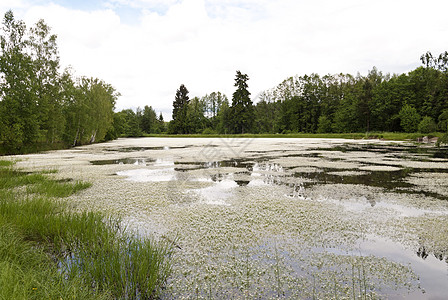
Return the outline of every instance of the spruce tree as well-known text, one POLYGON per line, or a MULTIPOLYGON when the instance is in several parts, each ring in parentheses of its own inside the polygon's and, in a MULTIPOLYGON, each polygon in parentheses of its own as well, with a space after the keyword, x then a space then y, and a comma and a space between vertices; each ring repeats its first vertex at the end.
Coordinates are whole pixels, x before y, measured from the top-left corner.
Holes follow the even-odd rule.
POLYGON ((188 91, 185 85, 181 84, 180 88, 176 91, 176 95, 173 103, 173 107, 171 133, 182 134, 187 133, 187 111, 189 100, 188 91))
POLYGON ((255 116, 254 115, 254 110, 252 101, 250 99, 250 93, 247 88, 248 88, 247 82, 249 78, 247 74, 243 74, 238 70, 237 73, 234 86, 238 89, 233 93, 232 101, 232 105, 230 109, 231 115, 231 128, 234 133, 245 133, 252 132, 253 125, 255 116))

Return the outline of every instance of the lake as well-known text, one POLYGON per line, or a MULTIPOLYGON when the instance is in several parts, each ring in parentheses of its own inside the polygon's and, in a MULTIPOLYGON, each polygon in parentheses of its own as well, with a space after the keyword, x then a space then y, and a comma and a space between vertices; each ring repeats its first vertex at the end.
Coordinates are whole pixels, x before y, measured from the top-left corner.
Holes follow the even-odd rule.
POLYGON ((131 231, 174 243, 176 250, 173 259, 173 274, 169 280, 164 298, 332 298, 445 299, 448 285, 448 166, 447 149, 426 145, 418 147, 410 143, 373 140, 262 138, 138 138, 114 140, 110 142, 45 153, 19 156, 17 166, 29 170, 56 169, 59 173, 50 175, 58 178, 90 181, 93 187, 68 198, 75 209, 99 210, 122 219, 122 223, 131 231))

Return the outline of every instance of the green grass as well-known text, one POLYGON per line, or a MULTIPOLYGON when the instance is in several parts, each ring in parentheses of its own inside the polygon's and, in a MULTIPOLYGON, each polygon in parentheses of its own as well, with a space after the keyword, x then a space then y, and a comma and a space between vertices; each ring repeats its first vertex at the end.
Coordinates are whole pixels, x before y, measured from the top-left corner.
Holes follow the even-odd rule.
POLYGON ((89 187, 90 183, 76 182, 58 182, 38 173, 27 173, 16 169, 9 163, 0 160, 0 299, 108 299, 112 298, 135 299, 155 298, 160 292, 170 272, 169 257, 172 250, 171 244, 156 242, 148 238, 139 238, 124 231, 119 220, 108 217, 96 212, 87 212, 75 213, 70 211, 66 202, 62 198, 89 187))
MULTIPOLYGON (((164 133, 158 134, 144 134, 140 137, 164 137, 183 138, 187 137, 194 138, 329 138, 352 139, 373 139, 380 138, 386 140, 398 140, 396 141, 413 140, 425 136, 439 137, 440 138, 444 136, 444 133, 437 132, 429 134, 417 133, 389 132, 370 132, 366 133, 296 133, 274 134, 270 133, 250 134, 218 134, 214 133, 208 134, 168 134, 164 133)), ((21 154, 26 154, 54 150, 67 149, 72 146, 62 143, 49 144, 42 142, 35 143, 32 145, 18 149, 10 149, 4 146, 0 140, 0 155, 21 154)), ((445 137, 444 144, 448 144, 448 136, 445 132, 445 137)), ((129 136, 121 135, 125 138, 129 136)))
POLYGON ((420 137, 426 136, 437 137, 442 137, 443 133, 438 132, 429 134, 415 133, 391 132, 369 132, 367 133, 299 133, 277 134, 201 134, 172 135, 166 134, 149 134, 144 137, 176 137, 183 138, 187 137, 196 138, 327 138, 350 139, 374 139, 395 140, 400 141, 411 140, 415 140, 420 137))

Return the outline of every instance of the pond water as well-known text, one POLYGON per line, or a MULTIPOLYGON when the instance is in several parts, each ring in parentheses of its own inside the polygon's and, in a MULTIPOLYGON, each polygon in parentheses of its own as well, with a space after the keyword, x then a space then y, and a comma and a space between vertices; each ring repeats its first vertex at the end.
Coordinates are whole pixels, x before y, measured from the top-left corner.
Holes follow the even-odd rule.
POLYGON ((176 240, 173 274, 162 298, 332 298, 445 299, 448 285, 448 149, 431 146, 417 146, 409 143, 372 140, 304 139, 233 139, 145 138, 141 139, 120 139, 112 142, 47 153, 21 156, 18 166, 29 169, 56 168, 60 172, 51 176, 92 181, 93 187, 69 198, 80 209, 96 209, 121 217, 128 229, 164 240, 176 240))

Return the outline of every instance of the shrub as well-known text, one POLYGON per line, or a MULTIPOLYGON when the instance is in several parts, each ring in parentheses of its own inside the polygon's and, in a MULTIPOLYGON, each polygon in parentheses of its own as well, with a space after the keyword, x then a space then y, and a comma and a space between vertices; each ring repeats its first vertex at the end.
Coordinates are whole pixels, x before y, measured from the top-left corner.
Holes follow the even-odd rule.
POLYGON ((413 106, 406 104, 405 104, 402 108, 399 113, 400 121, 401 119, 400 124, 404 131, 409 133, 411 132, 415 132, 417 131, 420 120, 420 116, 417 111, 413 106))
POLYGON ((205 128, 202 132, 202 134, 207 135, 217 134, 216 131, 212 130, 214 129, 209 128, 205 128))
POLYGON ((418 127, 418 131, 422 133, 428 133, 435 132, 437 129, 437 125, 434 120, 430 117, 429 116, 425 116, 419 124, 418 127))

